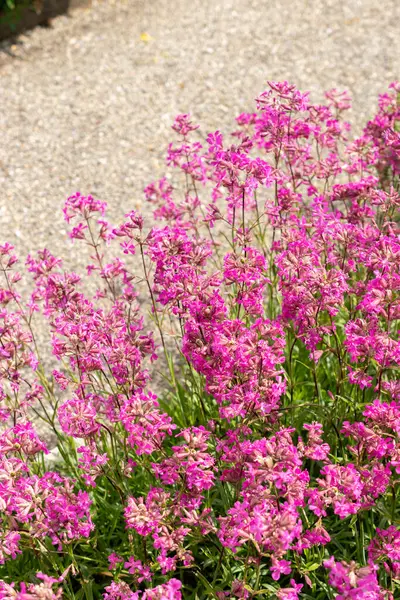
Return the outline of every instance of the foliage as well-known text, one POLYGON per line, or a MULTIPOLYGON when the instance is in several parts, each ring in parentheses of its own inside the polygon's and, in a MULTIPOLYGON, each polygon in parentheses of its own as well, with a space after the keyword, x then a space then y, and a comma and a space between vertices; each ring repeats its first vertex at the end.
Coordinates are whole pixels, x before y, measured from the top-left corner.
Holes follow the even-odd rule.
POLYGON ((389 600, 400 597, 399 475, 400 471, 400 231, 399 222, 400 122, 399 84, 380 97, 378 112, 359 138, 351 139, 343 114, 350 106, 348 95, 331 90, 325 106, 311 104, 307 95, 286 83, 273 83, 257 100, 257 112, 239 115, 233 145, 225 142, 220 131, 208 135, 205 145, 187 114, 178 116, 173 127, 180 141, 168 147, 167 162, 177 175, 148 185, 145 194, 162 226, 147 230, 143 218, 133 210, 118 227, 105 221, 106 203, 75 193, 63 208, 72 238, 89 246, 91 257, 86 276, 64 271, 60 260, 46 250, 27 258, 24 276, 16 270, 17 259, 10 244, 0 246, 2 279, 0 320, 1 433, 0 446, 1 570, 0 599, 170 599, 237 598, 389 600), (42 317, 47 322, 56 369, 49 368, 36 328, 42 317), (34 286, 30 298, 21 298, 21 280, 29 272, 34 286), (163 377, 158 397, 151 391, 151 380, 163 377), (58 459, 50 459, 46 445, 57 443, 58 459), (91 296, 86 283, 97 279, 101 287, 91 296))
POLYGON ((24 10, 28 8, 36 12, 41 4, 38 0, 0 0, 0 24, 4 24, 9 26, 11 31, 15 30, 22 17, 24 10))

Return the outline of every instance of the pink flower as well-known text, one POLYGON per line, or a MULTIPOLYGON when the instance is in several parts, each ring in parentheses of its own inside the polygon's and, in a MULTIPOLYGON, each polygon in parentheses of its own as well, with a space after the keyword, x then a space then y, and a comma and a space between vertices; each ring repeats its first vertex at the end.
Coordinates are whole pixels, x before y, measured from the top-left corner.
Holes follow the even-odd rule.
POLYGON ((119 563, 123 562, 123 561, 122 557, 121 557, 115 553, 111 553, 108 557, 109 564, 109 568, 110 570, 114 570, 117 566, 119 563))
POLYGON ((290 561, 284 560, 276 560, 273 556, 272 561, 272 565, 270 569, 271 573, 272 573, 272 577, 275 581, 279 580, 281 575, 288 575, 291 571, 291 565, 290 561))

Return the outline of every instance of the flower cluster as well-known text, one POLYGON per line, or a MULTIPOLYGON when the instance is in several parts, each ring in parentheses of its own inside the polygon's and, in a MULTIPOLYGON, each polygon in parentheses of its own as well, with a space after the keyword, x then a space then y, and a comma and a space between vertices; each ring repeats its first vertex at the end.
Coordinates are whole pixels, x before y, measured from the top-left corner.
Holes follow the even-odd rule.
POLYGON ((400 510, 399 506, 400 426, 400 85, 396 82, 379 98, 378 112, 355 139, 344 116, 351 105, 348 93, 330 89, 322 106, 286 82, 272 82, 256 100, 256 112, 239 114, 231 140, 218 130, 202 138, 188 114, 178 115, 172 127, 179 140, 167 148, 167 164, 173 173, 149 184, 144 192, 158 225, 152 227, 134 210, 118 226, 105 221, 106 203, 78 193, 68 198, 64 210, 72 242, 85 244, 90 254, 86 277, 64 270, 61 259, 44 250, 27 258, 21 273, 12 245, 0 244, 0 600, 103 598, 109 600, 251 599, 390 600, 400 597, 400 510), (30 295, 25 298, 21 282, 27 274, 31 281, 30 295), (41 338, 46 323, 49 343, 43 350, 41 338))

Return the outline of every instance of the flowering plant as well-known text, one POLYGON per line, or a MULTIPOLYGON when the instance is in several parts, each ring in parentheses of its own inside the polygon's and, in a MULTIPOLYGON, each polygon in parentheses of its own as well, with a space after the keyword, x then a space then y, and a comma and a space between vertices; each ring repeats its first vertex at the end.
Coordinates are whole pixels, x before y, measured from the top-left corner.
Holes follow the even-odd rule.
POLYGON ((378 111, 359 137, 350 138, 350 126, 343 117, 350 104, 347 93, 327 92, 325 105, 316 105, 290 84, 273 82, 257 99, 257 112, 238 116, 233 146, 217 130, 203 140, 188 115, 178 115, 173 126, 179 141, 168 147, 167 164, 177 175, 149 184, 144 193, 161 225, 149 229, 141 215, 132 210, 118 226, 105 221, 106 204, 78 193, 68 198, 64 210, 71 238, 87 245, 92 252, 86 275, 68 272, 47 249, 27 258, 26 269, 34 283, 29 297, 22 297, 16 257, 10 243, 0 245, 0 269, 3 279, 0 295, 0 452, 1 564, 0 599, 93 599, 118 600, 231 598, 392 600, 400 597, 400 511, 398 507, 400 463, 400 84, 394 84, 380 97, 378 111), (42 326, 46 324, 53 358, 43 354, 42 326))

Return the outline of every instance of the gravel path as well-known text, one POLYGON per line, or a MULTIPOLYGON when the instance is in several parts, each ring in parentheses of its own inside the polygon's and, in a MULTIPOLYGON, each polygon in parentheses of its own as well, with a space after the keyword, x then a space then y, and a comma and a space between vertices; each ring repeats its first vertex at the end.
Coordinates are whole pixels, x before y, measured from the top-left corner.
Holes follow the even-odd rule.
MULTIPOLYGON (((118 0, 113 3, 104 1, 55 20, 49 29, 39 28, 21 37, 17 45, 0 47, 0 241, 9 240, 23 254, 45 246, 63 255, 66 235, 60 209, 66 196, 77 190, 109 201, 112 219, 118 219, 125 211, 141 205, 143 185, 163 174, 163 153, 171 136, 170 125, 175 113, 190 111, 206 131, 220 128, 230 132, 235 114, 252 107, 252 99, 266 87, 266 79, 288 79, 304 90, 311 89, 314 100, 320 100, 324 89, 333 87, 348 88, 354 97, 353 121, 359 125, 373 112, 378 92, 383 92, 389 82, 399 76, 400 39, 400 0, 184 0, 118 0)), ((68 253, 71 261, 80 260, 74 246, 68 253)))

